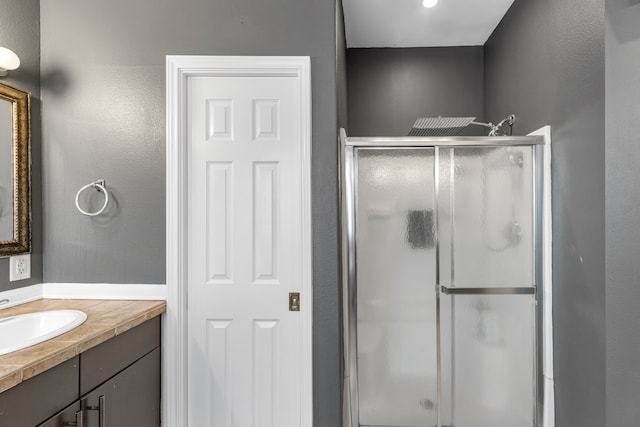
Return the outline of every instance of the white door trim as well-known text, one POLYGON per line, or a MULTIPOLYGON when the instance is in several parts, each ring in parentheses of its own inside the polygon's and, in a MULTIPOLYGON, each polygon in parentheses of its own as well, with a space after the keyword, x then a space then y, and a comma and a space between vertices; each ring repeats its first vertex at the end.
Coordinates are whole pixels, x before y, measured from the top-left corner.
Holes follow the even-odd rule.
POLYGON ((198 76, 292 76, 299 79, 301 99, 301 152, 302 216, 303 254, 301 298, 302 332, 301 427, 311 427, 313 420, 312 397, 312 256, 311 233, 311 95, 310 57, 196 56, 170 56, 166 57, 166 244, 167 310, 165 318, 163 342, 163 427, 183 427, 187 425, 187 280, 187 172, 186 127, 187 109, 186 91, 188 78, 198 76))

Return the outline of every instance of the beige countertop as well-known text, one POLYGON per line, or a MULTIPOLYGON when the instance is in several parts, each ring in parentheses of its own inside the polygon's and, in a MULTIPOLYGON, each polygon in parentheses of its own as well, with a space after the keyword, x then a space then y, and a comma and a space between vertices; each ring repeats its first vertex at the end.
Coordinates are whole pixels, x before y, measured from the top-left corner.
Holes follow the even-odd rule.
POLYGON ((0 393, 87 350, 146 321, 162 314, 166 311, 166 301, 92 300, 74 300, 42 299, 5 309, 0 310, 0 319, 22 314, 48 310, 73 309, 87 313, 87 319, 82 325, 66 333, 45 342, 14 352, 0 356, 0 393))

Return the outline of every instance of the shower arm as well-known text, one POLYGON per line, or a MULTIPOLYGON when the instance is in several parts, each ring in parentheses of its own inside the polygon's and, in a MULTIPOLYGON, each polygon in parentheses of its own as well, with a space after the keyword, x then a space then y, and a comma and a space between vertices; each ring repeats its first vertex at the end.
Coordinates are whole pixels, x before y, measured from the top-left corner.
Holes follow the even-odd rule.
POLYGON ((506 118, 501 121, 496 125, 490 122, 486 123, 473 121, 469 124, 476 125, 485 127, 491 130, 488 136, 505 136, 505 133, 500 132, 503 126, 508 125, 510 128, 510 132, 511 134, 511 129, 516 119, 515 115, 511 114, 506 118))

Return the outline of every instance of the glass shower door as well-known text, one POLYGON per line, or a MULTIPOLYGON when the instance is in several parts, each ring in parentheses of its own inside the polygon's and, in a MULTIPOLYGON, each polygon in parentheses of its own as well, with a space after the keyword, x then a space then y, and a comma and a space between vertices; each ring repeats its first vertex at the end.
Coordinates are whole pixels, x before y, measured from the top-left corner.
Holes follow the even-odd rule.
POLYGON ((435 230, 434 226, 435 204, 434 149, 357 149, 356 154, 356 210, 357 338, 357 372, 359 396, 359 422, 361 426, 435 426, 437 422, 436 410, 437 400, 435 257, 435 230))
POLYGON ((351 193, 346 197, 352 204, 348 216, 352 222, 349 234, 349 272, 352 291, 348 298, 353 315, 348 316, 352 329, 349 335, 351 385, 353 427, 536 427, 537 391, 537 281, 538 269, 537 234, 536 146, 453 146, 421 147, 355 146, 347 150, 347 175, 351 193))
POLYGON ((460 427, 533 427, 535 420, 535 341, 536 337, 535 294, 535 257, 534 150, 531 146, 519 147, 459 147, 442 149, 440 206, 439 237, 443 255, 439 266, 441 282, 440 311, 442 374, 442 424, 460 427))

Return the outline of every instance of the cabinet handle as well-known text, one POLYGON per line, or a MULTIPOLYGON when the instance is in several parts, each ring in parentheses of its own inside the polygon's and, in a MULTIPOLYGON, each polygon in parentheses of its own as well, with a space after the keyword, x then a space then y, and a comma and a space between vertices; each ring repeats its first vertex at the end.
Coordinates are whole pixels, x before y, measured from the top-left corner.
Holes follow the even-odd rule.
POLYGON ((86 409, 92 411, 98 410, 99 414, 99 427, 106 427, 106 415, 105 407, 106 405, 105 400, 105 396, 100 394, 99 398, 99 402, 98 407, 93 406, 89 406, 84 409, 86 409))
POLYGON ((77 411, 75 414, 75 422, 67 422, 63 424, 63 426, 76 427, 83 427, 83 411, 81 410, 82 411, 77 411))
POLYGON ((99 396, 99 427, 106 427, 105 408, 106 403, 105 402, 105 397, 106 396, 103 395, 99 396))

